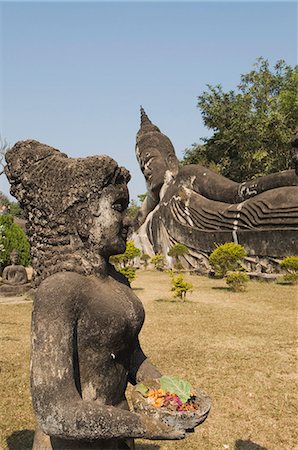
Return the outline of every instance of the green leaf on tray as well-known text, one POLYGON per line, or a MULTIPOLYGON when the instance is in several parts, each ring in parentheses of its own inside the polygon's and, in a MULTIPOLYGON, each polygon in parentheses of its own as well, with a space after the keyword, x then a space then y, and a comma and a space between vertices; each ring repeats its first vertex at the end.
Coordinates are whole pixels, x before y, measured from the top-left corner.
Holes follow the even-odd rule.
POLYGON ((161 389, 166 390, 164 391, 169 392, 178 395, 182 402, 184 403, 189 399, 191 395, 191 391, 192 387, 190 383, 175 376, 161 376, 160 381, 161 389))
POLYGON ((135 388, 137 392, 140 392, 144 397, 148 393, 149 389, 148 387, 141 383, 139 384, 137 384, 136 388, 135 388))

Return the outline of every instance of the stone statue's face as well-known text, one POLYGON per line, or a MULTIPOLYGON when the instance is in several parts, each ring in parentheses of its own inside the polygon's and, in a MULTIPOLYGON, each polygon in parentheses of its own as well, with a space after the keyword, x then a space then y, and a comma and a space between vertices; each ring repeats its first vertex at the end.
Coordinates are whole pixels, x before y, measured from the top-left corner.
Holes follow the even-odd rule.
POLYGON ((10 258, 12 264, 17 264, 18 262, 18 258, 19 260, 18 254, 16 252, 12 252, 14 253, 11 253, 10 258))
POLYGON ((163 185, 165 173, 167 169, 167 165, 165 160, 161 153, 156 149, 151 149, 147 151, 139 152, 137 147, 137 157, 142 171, 146 180, 147 187, 151 194, 158 195, 162 185, 163 185))
POLYGON ((104 189, 102 194, 99 199, 94 199, 90 201, 90 205, 92 218, 92 224, 89 233, 89 241, 99 254, 106 257, 116 254, 124 253, 126 248, 126 242, 129 224, 126 218, 126 211, 129 199, 127 185, 120 185, 118 186, 110 186, 104 189))

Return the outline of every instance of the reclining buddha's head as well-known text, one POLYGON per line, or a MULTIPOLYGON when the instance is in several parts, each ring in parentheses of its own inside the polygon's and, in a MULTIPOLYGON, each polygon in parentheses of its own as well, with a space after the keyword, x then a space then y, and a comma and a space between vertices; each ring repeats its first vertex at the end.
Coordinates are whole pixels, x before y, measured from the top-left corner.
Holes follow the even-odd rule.
POLYGON ((142 171, 146 180, 148 190, 153 197, 158 197, 161 188, 164 182, 165 175, 168 170, 174 177, 178 172, 178 160, 175 154, 174 148, 169 138, 160 132, 159 128, 152 123, 146 114, 143 108, 141 106, 141 125, 136 138, 136 155, 142 171))

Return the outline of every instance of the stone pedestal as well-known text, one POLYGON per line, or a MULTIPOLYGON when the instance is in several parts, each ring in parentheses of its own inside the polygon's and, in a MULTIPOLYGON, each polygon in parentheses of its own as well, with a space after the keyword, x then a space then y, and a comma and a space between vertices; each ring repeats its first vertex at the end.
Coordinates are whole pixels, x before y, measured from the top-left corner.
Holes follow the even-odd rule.
POLYGON ((5 297, 16 296, 21 295, 27 292, 31 289, 31 287, 30 283, 25 283, 27 284, 19 285, 14 285, 4 284, 0 285, 0 296, 5 297))

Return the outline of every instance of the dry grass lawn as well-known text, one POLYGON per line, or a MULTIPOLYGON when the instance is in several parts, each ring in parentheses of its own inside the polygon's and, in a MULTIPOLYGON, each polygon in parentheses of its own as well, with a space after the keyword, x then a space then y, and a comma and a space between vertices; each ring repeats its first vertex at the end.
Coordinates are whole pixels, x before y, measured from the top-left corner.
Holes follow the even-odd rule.
MULTIPOLYGON (((213 405, 207 421, 183 441, 137 441, 137 450, 266 450, 298 450, 297 427, 297 400, 295 396, 296 378, 296 319, 297 287, 250 282, 246 293, 233 293, 226 289, 223 281, 194 276, 185 277, 195 286, 185 303, 172 300, 169 290, 169 276, 164 273, 144 271, 138 273, 132 287, 145 305, 146 319, 141 335, 143 349, 156 365, 166 374, 174 374, 187 379, 204 390, 212 397, 213 405)), ((29 381, 29 338, 31 303, 15 305, 0 305, 0 381, 0 423, 1 429, 0 450, 26 450, 31 448, 34 425, 34 418, 30 402, 29 381)))

